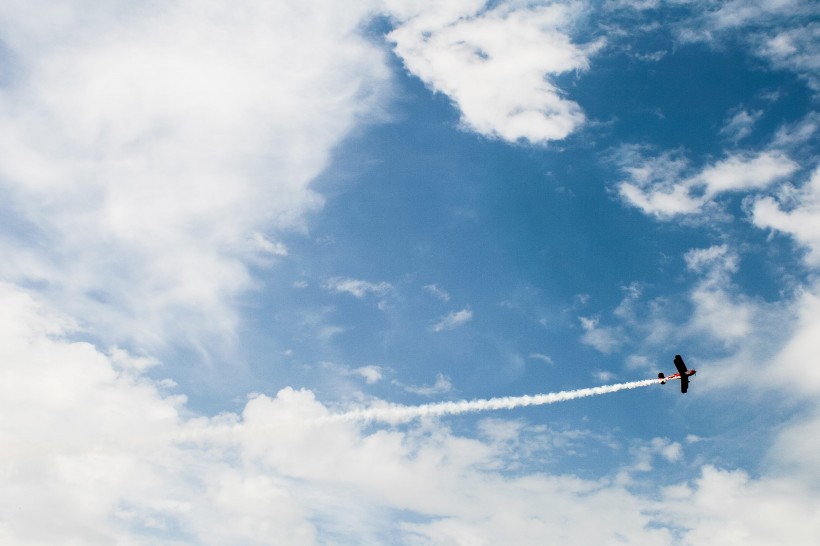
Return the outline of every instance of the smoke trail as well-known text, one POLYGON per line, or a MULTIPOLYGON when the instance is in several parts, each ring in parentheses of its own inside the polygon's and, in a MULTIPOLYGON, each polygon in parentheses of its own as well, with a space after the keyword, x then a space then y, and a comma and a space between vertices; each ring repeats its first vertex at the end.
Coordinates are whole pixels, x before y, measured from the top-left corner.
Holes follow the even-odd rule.
MULTIPOLYGON (((406 406, 381 402, 368 407, 335 414, 326 412, 324 406, 315 401, 312 394, 287 388, 280 391, 275 400, 288 399, 285 403, 291 411, 275 412, 262 422, 257 421, 250 424, 245 420, 227 418, 213 422, 196 419, 188 421, 187 425, 173 435, 173 440, 180 443, 217 442, 240 442, 246 434, 268 433, 272 431, 304 431, 312 426, 339 422, 379 422, 391 424, 406 423, 422 417, 453 415, 492 410, 512 409, 521 407, 542 405, 643 387, 660 383, 661 379, 646 380, 553 393, 434 403, 415 406, 406 406), (303 412, 298 409, 307 403, 311 411, 303 412)), ((664 380, 669 381, 680 378, 671 377, 664 380)))
POLYGON ((415 406, 407 406, 385 403, 330 416, 331 420, 358 421, 375 421, 395 424, 407 422, 421 417, 452 415, 490 410, 511 409, 521 407, 542 405, 643 387, 660 383, 661 379, 648 379, 646 380, 553 393, 484 399, 434 403, 415 406))

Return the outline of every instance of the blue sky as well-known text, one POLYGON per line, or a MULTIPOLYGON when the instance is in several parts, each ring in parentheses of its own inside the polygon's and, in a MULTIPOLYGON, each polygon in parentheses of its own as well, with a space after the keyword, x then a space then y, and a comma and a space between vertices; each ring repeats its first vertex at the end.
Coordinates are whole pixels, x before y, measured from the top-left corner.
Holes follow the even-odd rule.
POLYGON ((110 544, 813 544, 820 530, 820 467, 817 462, 820 375, 812 365, 820 348, 820 219, 818 7, 803 0, 539 2, 461 0, 260 2, 66 2, 12 3, 0 16, 0 245, 0 399, 4 486, 0 495, 0 542, 110 544), (671 383, 534 407, 425 418, 397 424, 338 419, 333 415, 360 409, 537 394, 635 381, 673 372, 672 358, 679 352, 698 373, 686 396, 671 383))

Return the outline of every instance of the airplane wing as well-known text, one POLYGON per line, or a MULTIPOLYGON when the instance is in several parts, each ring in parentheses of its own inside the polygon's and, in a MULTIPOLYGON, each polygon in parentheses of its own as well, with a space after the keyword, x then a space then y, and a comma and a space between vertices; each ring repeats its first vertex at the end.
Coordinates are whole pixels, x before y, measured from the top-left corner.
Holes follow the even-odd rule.
POLYGON ((674 363, 679 373, 681 382, 681 392, 686 393, 688 389, 689 379, 687 372, 687 368, 681 356, 677 354, 674 359, 674 363))
POLYGON ((687 373, 687 368, 681 356, 677 354, 674 359, 674 364, 681 376, 683 376, 687 373))

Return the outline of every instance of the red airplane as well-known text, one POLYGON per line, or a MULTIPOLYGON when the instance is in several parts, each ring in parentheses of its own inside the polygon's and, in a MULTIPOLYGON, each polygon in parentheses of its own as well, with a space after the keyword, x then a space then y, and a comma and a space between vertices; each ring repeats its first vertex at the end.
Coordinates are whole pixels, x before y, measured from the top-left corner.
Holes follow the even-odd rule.
POLYGON ((689 381, 689 376, 694 376, 696 373, 696 369, 688 370, 681 356, 677 354, 674 359, 674 364, 678 371, 676 374, 666 377, 662 372, 658 374, 658 378, 661 380, 661 384, 665 384, 666 381, 675 380, 681 380, 681 393, 687 393, 689 381))

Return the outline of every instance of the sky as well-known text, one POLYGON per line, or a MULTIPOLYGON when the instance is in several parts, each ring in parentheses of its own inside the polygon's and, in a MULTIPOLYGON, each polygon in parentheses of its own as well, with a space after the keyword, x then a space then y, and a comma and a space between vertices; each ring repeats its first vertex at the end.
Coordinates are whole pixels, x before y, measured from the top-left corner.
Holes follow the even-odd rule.
POLYGON ((0 19, 0 543, 7 544, 280 544, 482 544, 809 545, 820 535, 820 366, 820 8, 811 0, 461 0, 157 1, 3 0, 0 19), (510 398, 637 382, 673 372, 676 353, 698 372, 684 396, 674 382, 548 398, 549 404, 492 409, 510 398), (464 400, 483 400, 466 412, 439 412, 464 400))

